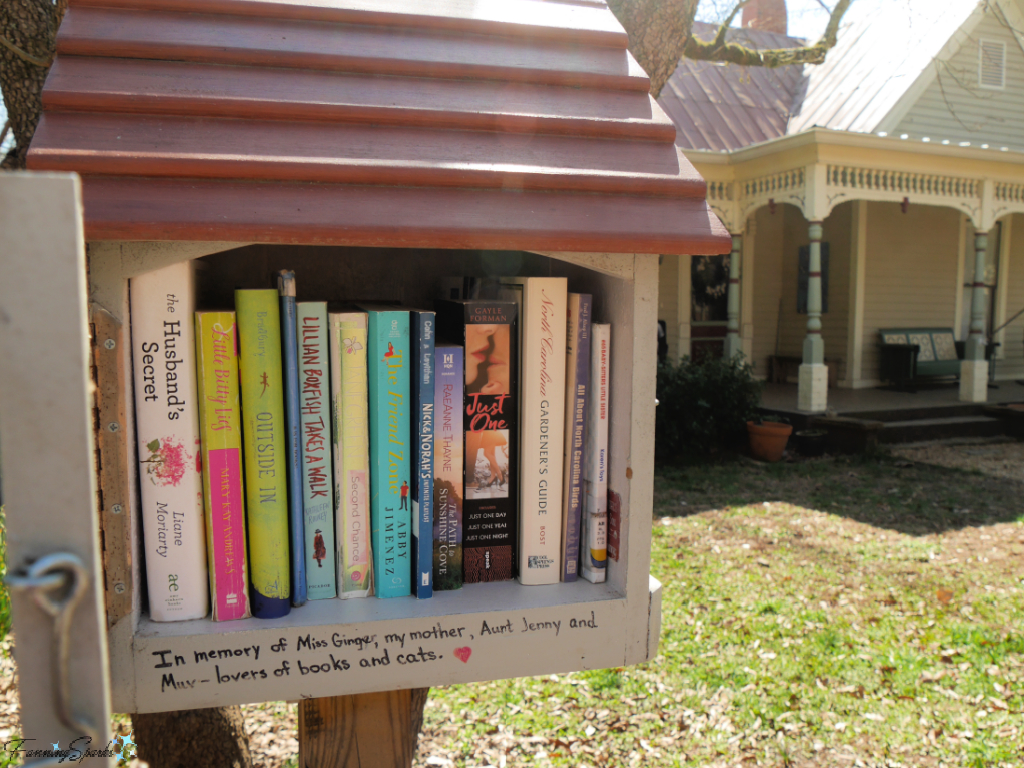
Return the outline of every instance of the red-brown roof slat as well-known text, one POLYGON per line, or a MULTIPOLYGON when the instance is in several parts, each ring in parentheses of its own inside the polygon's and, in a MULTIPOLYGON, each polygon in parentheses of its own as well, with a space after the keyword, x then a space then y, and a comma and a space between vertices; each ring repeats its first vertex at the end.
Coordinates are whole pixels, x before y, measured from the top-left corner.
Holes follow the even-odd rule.
POLYGON ((676 133, 672 122, 646 93, 547 86, 508 82, 392 77, 337 72, 181 62, 117 59, 62 55, 52 65, 43 97, 46 110, 82 110, 136 114, 177 114, 254 119, 314 120, 563 134, 672 141, 676 133))
POLYGON ((287 67, 418 77, 467 78, 648 91, 649 79, 630 57, 613 48, 587 48, 558 41, 490 37, 479 35, 458 35, 432 30, 391 29, 373 26, 218 15, 205 15, 202 24, 197 24, 195 14, 72 7, 58 31, 57 53, 69 55, 207 62, 248 66, 287 67))

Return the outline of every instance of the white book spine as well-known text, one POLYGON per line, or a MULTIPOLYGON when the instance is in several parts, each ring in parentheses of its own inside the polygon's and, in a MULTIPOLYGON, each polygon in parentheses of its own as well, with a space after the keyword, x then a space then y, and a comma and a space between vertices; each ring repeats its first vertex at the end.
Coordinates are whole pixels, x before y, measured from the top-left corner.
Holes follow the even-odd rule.
POLYGON ((173 621, 199 618, 207 615, 209 598, 200 443, 200 424, 197 393, 194 322, 195 303, 194 266, 189 261, 144 274, 131 280, 131 327, 142 516, 150 615, 154 621, 173 621))
POLYGON ((566 359, 565 350, 567 307, 567 280, 563 278, 529 278, 504 278, 519 307, 520 315, 520 413, 519 580, 524 585, 554 584, 560 581, 562 545, 562 500, 566 359))
POLYGON ((586 461, 584 475, 586 490, 584 513, 585 524, 584 528, 585 546, 581 547, 581 572, 584 578, 594 583, 605 582, 607 572, 607 508, 608 486, 609 390, 611 326, 607 324, 592 324, 591 373, 587 411, 586 461))

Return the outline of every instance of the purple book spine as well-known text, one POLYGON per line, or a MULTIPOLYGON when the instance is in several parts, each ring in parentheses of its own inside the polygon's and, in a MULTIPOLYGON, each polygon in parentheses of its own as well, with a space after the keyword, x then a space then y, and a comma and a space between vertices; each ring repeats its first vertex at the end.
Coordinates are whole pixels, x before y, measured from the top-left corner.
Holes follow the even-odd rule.
POLYGON ((577 581, 583 504, 585 493, 583 480, 587 392, 590 375, 590 363, 592 298, 590 294, 570 294, 568 304, 569 320, 568 324, 567 353, 570 366, 567 371, 567 396, 565 404, 567 411, 567 427, 565 435, 565 465, 564 502, 565 526, 563 541, 562 581, 568 582, 577 581))

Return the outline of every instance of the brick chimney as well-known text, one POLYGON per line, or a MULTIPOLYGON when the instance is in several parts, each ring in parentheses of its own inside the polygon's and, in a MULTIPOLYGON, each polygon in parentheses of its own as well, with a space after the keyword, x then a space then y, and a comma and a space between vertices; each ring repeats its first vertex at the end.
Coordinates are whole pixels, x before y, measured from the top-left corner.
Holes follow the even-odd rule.
POLYGON ((787 9, 785 0, 752 0, 742 9, 741 26, 768 31, 785 35, 788 31, 787 9))

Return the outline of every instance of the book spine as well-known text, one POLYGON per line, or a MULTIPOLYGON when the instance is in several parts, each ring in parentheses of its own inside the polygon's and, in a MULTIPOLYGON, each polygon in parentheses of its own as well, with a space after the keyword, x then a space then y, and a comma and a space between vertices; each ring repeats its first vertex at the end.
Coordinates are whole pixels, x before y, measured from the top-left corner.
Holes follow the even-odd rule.
POLYGON ((367 354, 369 402, 372 545, 376 594, 383 598, 411 595, 411 514, 409 505, 410 487, 410 416, 409 311, 368 311, 368 334, 367 354))
POLYGON ((212 617, 216 622, 249 618, 248 577, 242 474, 242 445, 235 313, 231 312, 196 312, 195 316, 196 348, 202 440, 203 476, 212 617))
POLYGON ((586 546, 582 558, 582 574, 589 582, 600 583, 605 581, 607 569, 607 529, 609 404, 610 346, 611 326, 606 324, 592 324, 590 399, 588 405, 585 514, 586 518, 586 546))
POLYGON ((448 339, 461 338, 464 343, 464 398, 463 415, 465 436, 463 518, 463 573, 465 584, 508 580, 516 577, 516 541, 518 529, 518 432, 517 308, 515 302, 494 300, 474 300, 457 302, 438 301, 438 333, 448 339))
POLYGON ((584 497, 583 474, 585 428, 587 416, 587 391, 590 374, 590 319, 592 304, 592 295, 571 293, 568 297, 567 321, 565 433, 563 462, 562 537, 561 580, 567 582, 576 581, 578 573, 582 512, 584 497))
POLYGON ((336 598, 336 556, 334 522, 334 475, 332 469, 332 440, 330 398, 331 394, 327 326, 327 305, 323 302, 303 302, 297 304, 297 320, 299 340, 300 415, 303 481, 304 544, 308 600, 336 598))
POLYGON ((341 598, 367 597, 372 592, 372 576, 370 536, 369 447, 367 348, 367 315, 361 312, 330 314, 330 344, 332 399, 332 412, 334 420, 335 512, 338 571, 338 593, 341 598))
POLYGON ((306 567, 303 501, 303 482, 297 344, 296 302, 294 272, 283 270, 279 273, 278 282, 279 288, 284 389, 289 531, 291 550, 291 598, 293 606, 302 606, 307 600, 306 567))
POLYGON ((562 517, 561 512, 563 472, 566 359, 563 351, 566 329, 567 280, 563 278, 506 278, 504 281, 519 305, 520 353, 520 408, 519 415, 521 452, 519 470, 520 509, 519 528, 519 580, 525 585, 556 584, 560 579, 562 517))
POLYGON ((412 488, 413 573, 416 597, 422 599, 431 598, 433 590, 433 520, 435 511, 433 493, 435 410, 434 391, 435 313, 427 311, 411 311, 410 315, 411 349, 416 355, 411 374, 411 391, 413 410, 411 442, 412 448, 412 465, 415 470, 412 488))
POLYGON ((277 290, 236 290, 235 295, 240 350, 239 359, 241 391, 246 500, 250 565, 251 607, 253 615, 259 618, 275 618, 286 615, 290 610, 289 532, 286 443, 279 304, 277 290))
POLYGON ((192 262, 184 262, 131 279, 131 327, 140 484, 147 583, 151 618, 156 621, 188 620, 205 616, 208 610, 208 582, 194 342, 194 275, 192 262))
POLYGON ((437 590, 461 589, 463 582, 463 424, 464 368, 462 347, 438 343, 435 350, 435 418, 433 498, 434 502, 433 547, 433 588, 437 590))

